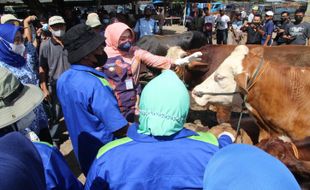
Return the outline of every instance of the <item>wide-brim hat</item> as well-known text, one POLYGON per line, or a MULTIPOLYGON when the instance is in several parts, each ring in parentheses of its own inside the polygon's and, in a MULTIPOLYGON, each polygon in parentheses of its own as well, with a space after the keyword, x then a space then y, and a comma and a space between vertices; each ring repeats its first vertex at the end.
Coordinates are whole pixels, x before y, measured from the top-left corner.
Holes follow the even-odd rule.
POLYGON ((68 60, 71 64, 79 62, 80 60, 95 50, 101 45, 105 43, 105 38, 102 36, 93 31, 91 27, 90 27, 85 24, 78 24, 67 31, 64 37, 64 46, 68 51, 68 60))
MULTIPOLYGON (((18 81, 16 77, 6 69, 0 68, 0 83, 1 91, 6 91, 9 93, 10 99, 14 99, 8 104, 4 103, 7 97, 0 97, 0 128, 2 128, 12 124, 19 120, 28 114, 42 102, 44 98, 43 94, 40 88, 34 85, 28 84, 24 85, 18 81)), ((8 93, 4 92, 6 93, 1 93, 1 96, 8 93)))
POLYGON ((22 20, 15 17, 14 15, 10 14, 5 14, 1 16, 1 24, 4 24, 11 21, 17 21, 19 24, 22 20))

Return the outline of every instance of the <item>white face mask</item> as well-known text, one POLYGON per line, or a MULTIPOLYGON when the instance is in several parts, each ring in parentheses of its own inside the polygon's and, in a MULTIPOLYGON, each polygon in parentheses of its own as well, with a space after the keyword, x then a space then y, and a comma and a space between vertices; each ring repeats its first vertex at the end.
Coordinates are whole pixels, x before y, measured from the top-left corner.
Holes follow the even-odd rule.
POLYGON ((13 52, 15 52, 15 53, 20 55, 23 56, 25 51, 25 45, 22 43, 17 45, 15 44, 10 43, 10 47, 11 47, 13 52))
POLYGON ((55 31, 51 29, 51 31, 52 35, 56 37, 60 37, 64 36, 65 32, 65 30, 59 30, 55 31))
POLYGON ((32 110, 31 112, 18 121, 16 123, 18 130, 20 131, 30 126, 35 119, 36 116, 34 112, 32 110))

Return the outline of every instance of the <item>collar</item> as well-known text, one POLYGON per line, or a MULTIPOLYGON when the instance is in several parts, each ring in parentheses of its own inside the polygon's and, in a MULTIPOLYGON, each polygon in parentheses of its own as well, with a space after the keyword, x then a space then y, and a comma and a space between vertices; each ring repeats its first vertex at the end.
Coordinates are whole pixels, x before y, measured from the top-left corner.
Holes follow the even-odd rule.
POLYGON ((89 72, 94 74, 100 77, 102 77, 107 78, 107 77, 103 72, 99 71, 98 71, 95 69, 91 67, 85 66, 84 65, 72 64, 71 67, 71 69, 81 71, 89 72))
POLYGON ((141 134, 137 132, 138 128, 138 124, 137 123, 133 123, 128 129, 127 134, 127 136, 135 141, 142 142, 150 143, 155 142, 169 141, 179 139, 185 138, 191 136, 197 136, 199 135, 195 132, 184 128, 175 134, 170 136, 166 136, 156 137, 154 136, 141 134))

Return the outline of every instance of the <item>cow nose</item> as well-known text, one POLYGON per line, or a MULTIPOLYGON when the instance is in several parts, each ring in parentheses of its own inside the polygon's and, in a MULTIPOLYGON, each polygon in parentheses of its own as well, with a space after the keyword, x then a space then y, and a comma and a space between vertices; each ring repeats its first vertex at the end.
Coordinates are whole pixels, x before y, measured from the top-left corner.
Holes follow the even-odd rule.
POLYGON ((202 97, 203 95, 204 94, 200 91, 196 91, 194 89, 192 93, 196 96, 198 97, 202 97))

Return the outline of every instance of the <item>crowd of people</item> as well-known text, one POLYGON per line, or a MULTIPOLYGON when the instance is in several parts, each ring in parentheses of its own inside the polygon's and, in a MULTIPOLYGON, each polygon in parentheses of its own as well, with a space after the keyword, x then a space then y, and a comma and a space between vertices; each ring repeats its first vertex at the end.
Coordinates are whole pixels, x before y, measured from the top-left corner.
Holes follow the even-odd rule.
MULTIPOLYGON (((54 15, 48 18, 37 27, 33 25, 39 19, 33 15, 21 20, 10 14, 1 15, 0 34, 0 173, 5 179, 0 181, 0 189, 56 189, 69 190, 90 189, 94 190, 107 189, 220 189, 229 189, 231 183, 222 178, 235 176, 218 167, 218 157, 235 157, 235 149, 239 150, 237 162, 248 161, 254 153, 260 158, 255 163, 267 166, 269 170, 264 172, 264 183, 254 179, 262 173, 251 172, 254 168, 250 165, 241 169, 249 180, 238 181, 238 188, 249 189, 257 185, 263 189, 299 189, 298 183, 288 169, 279 161, 255 147, 244 145, 233 145, 236 135, 226 131, 216 136, 209 132, 195 132, 184 128, 190 105, 189 94, 184 84, 172 70, 177 66, 183 67, 194 61, 200 61, 201 52, 197 52, 183 58, 175 59, 154 55, 133 45, 137 37, 141 37, 159 32, 158 26, 150 16, 150 8, 146 7, 144 12, 145 16, 138 21, 133 29, 119 20, 106 16, 101 16, 96 13, 88 13, 86 21, 70 26, 62 16, 54 15), (58 130, 63 117, 72 143, 75 156, 86 179, 85 186, 76 178, 57 147, 58 130), (141 64, 161 69, 162 73, 141 89, 138 78, 141 64), (215 181, 210 179, 219 174, 215 181), (211 174, 215 170, 220 173, 211 174)), ((222 15, 218 36, 223 44, 226 40, 229 17, 222 15)), ((230 165, 231 170, 238 171, 238 165, 234 166, 228 161, 220 159, 223 165, 230 165)), ((267 33, 264 44, 269 44, 267 33)))
POLYGON ((241 44, 242 39, 246 37, 246 44, 260 44, 265 46, 288 45, 309 45, 310 31, 310 23, 303 21, 305 14, 304 9, 297 9, 295 12, 293 21, 291 21, 289 13, 285 11, 281 13, 281 20, 279 23, 275 24, 273 20, 274 12, 270 10, 265 12, 263 15, 258 12, 258 6, 253 6, 250 14, 249 15, 242 9, 234 14, 232 19, 227 14, 224 9, 220 9, 219 14, 211 14, 209 9, 207 8, 197 10, 197 13, 193 12, 191 19, 189 19, 187 24, 188 30, 195 30, 203 32, 208 39, 208 44, 212 44, 213 33, 216 33, 216 44, 227 44, 228 32, 229 30, 232 34, 233 44, 241 44))

